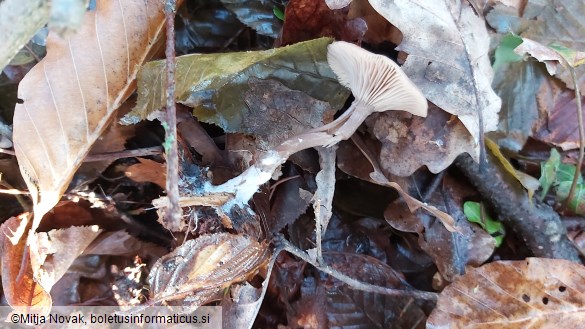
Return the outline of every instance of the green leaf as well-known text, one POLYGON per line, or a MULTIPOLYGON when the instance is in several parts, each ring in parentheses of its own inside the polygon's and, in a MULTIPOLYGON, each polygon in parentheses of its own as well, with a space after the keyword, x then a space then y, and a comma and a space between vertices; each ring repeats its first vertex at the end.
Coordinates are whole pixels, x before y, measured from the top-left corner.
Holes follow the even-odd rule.
MULTIPOLYGON (((565 182, 572 182, 572 181, 574 177, 576 168, 574 165, 568 164, 560 163, 557 169, 556 178, 556 183, 559 184, 565 182)), ((578 182, 578 183, 582 183, 583 182, 583 178, 579 175, 578 182)))
POLYGON ((496 245, 494 246, 498 247, 501 246, 502 242, 503 244, 504 235, 498 235, 500 236, 495 236, 494 238, 496 241, 496 245))
MULTIPOLYGON (((177 101, 193 108, 193 113, 199 120, 217 125, 227 132, 238 132, 242 130, 241 125, 250 109, 242 96, 249 90, 248 81, 253 77, 265 80, 270 79, 278 81, 289 89, 301 91, 316 99, 327 102, 335 109, 342 108, 350 92, 341 85, 327 63, 327 45, 333 41, 327 37, 280 48, 262 51, 210 54, 200 54, 181 56, 177 58, 176 77, 176 97, 177 101)), ((138 77, 138 99, 136 107, 122 120, 128 123, 135 122, 162 108, 165 104, 165 61, 156 61, 146 64, 141 70, 138 77)), ((312 111, 308 107, 305 111, 312 111)))
POLYGON ((579 66, 585 63, 585 53, 577 51, 559 44, 554 43, 548 46, 553 49, 563 57, 567 61, 570 66, 574 68, 579 66))
MULTIPOLYGON (((579 215, 585 215, 585 184, 580 183, 575 187, 575 192, 572 198, 568 203, 568 208, 576 214, 579 215)), ((558 202, 564 202, 568 196, 569 191, 572 183, 571 181, 566 181, 560 183, 556 190, 557 194, 556 194, 558 202)))
POLYGON ((466 216, 468 221, 479 224, 485 231, 485 225, 481 219, 481 214, 480 203, 469 201, 468 201, 464 203, 464 213, 466 216))
POLYGON ((557 171, 561 163, 560 160, 560 155, 556 149, 552 148, 551 153, 549 159, 545 162, 541 163, 541 176, 539 180, 540 184, 542 188, 542 192, 540 200, 542 201, 548 192, 550 188, 555 181, 557 176, 557 171))
POLYGON ((273 12, 276 17, 282 21, 284 21, 285 17, 285 16, 284 12, 278 7, 277 6, 273 7, 273 12))
POLYGON ((481 208, 481 204, 476 202, 470 201, 464 202, 464 213, 468 221, 475 223, 482 227, 488 234, 492 235, 496 241, 496 247, 499 247, 503 241, 505 234, 505 229, 502 223, 498 221, 494 220, 485 212, 482 219, 481 208))
POLYGON ((522 38, 511 33, 509 33, 504 36, 495 51, 495 60, 493 66, 494 71, 497 71, 502 65, 515 62, 521 62, 524 58, 513 51, 517 47, 523 42, 522 38))

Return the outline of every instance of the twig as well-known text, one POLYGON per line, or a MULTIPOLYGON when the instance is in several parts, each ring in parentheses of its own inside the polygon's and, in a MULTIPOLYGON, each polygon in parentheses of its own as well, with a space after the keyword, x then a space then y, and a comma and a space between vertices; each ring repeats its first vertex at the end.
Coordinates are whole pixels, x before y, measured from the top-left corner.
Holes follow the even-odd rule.
POLYGON ((10 155, 15 156, 15 151, 11 150, 4 149, 0 148, 0 153, 6 154, 10 155))
POLYGON ((308 254, 292 244, 280 235, 277 238, 277 248, 287 251, 295 256, 312 265, 319 270, 339 280, 353 288, 359 290, 393 296, 408 297, 433 301, 437 301, 438 297, 438 293, 416 290, 405 290, 389 288, 370 284, 352 278, 325 264, 319 264, 310 258, 308 254))
POLYGON ((5 181, 2 180, 0 174, 0 186, 6 187, 8 189, 4 189, 0 190, 0 193, 2 193, 14 195, 17 201, 26 212, 30 212, 32 210, 31 207, 22 196, 23 195, 30 195, 30 193, 29 192, 21 191, 16 189, 11 185, 5 181))
POLYGON ((175 40, 174 21, 176 10, 176 0, 166 0, 164 8, 166 23, 166 48, 165 52, 166 58, 166 76, 167 80, 166 97, 166 105, 167 115, 165 129, 165 148, 167 164, 167 173, 166 190, 169 203, 165 216, 165 224, 166 228, 172 231, 180 231, 182 228, 182 210, 179 205, 178 172, 177 124, 175 98, 175 68, 176 66, 174 38, 175 40))
POLYGON ((0 189, 0 194, 20 195, 30 195, 30 192, 26 191, 22 191, 15 189, 0 189))
MULTIPOLYGON (((93 162, 102 161, 117 160, 117 159, 134 157, 149 156, 160 154, 163 152, 163 148, 159 146, 151 147, 131 150, 127 150, 116 152, 110 152, 91 154, 84 158, 82 162, 93 162)), ((0 153, 6 154, 10 155, 15 156, 15 150, 0 149, 0 153)))
POLYGON ((568 209, 569 204, 572 199, 574 195, 578 180, 581 175, 581 168, 582 168, 585 151, 585 130, 583 124, 582 104, 580 90, 574 68, 570 65, 569 69, 575 88, 575 93, 577 105, 578 126, 579 130, 579 156, 575 172, 571 186, 567 198, 564 203, 564 206, 568 209))
POLYGON ((156 147, 151 147, 131 150, 127 150, 118 152, 112 152, 93 154, 87 156, 84 160, 84 162, 92 162, 101 161, 118 160, 116 159, 135 157, 148 156, 160 154, 163 152, 163 148, 159 146, 154 146, 156 147))
POLYGON ((320 218, 321 220, 321 201, 322 200, 318 199, 314 201, 315 222, 316 226, 316 249, 317 255, 316 259, 318 264, 325 265, 325 264, 322 253, 322 224, 320 218))
POLYGON ((513 229, 525 242, 527 246, 536 257, 542 257, 562 259, 579 262, 579 257, 576 249, 568 239, 564 228, 557 213, 549 206, 537 200, 530 200, 524 188, 504 169, 494 165, 489 152, 484 173, 480 172, 478 164, 468 155, 461 155, 454 161, 457 166, 477 189, 482 196, 493 208, 502 222, 513 229))

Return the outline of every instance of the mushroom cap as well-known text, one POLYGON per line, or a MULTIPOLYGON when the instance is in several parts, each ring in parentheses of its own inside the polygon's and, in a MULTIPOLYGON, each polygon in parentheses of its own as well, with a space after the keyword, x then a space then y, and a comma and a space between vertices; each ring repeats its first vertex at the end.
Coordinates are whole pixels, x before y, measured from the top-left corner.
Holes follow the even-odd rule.
POLYGON ((428 108, 426 98, 422 93, 395 62, 384 56, 371 53, 364 49, 348 42, 337 41, 328 45, 328 62, 333 71, 337 76, 341 84, 349 88, 356 99, 364 102, 374 107, 374 111, 379 112, 390 110, 403 110, 419 116, 426 117, 428 108))

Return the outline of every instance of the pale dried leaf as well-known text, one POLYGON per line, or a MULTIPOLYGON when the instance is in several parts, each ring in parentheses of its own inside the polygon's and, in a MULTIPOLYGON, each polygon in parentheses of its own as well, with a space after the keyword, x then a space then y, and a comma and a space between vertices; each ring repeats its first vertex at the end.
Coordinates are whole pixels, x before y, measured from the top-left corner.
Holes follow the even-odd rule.
POLYGON ((471 270, 458 279, 441 293, 436 307, 427 321, 427 328, 433 329, 442 328, 570 328, 581 328, 585 322, 585 269, 582 265, 565 260, 554 259, 529 258, 522 261, 498 261, 471 270))
POLYGON ((87 13, 81 31, 68 39, 63 39, 54 34, 50 34, 47 41, 47 56, 32 69, 20 83, 18 95, 24 102, 16 106, 14 118, 14 145, 21 169, 33 198, 35 215, 33 230, 37 227, 41 217, 56 204, 67 187, 75 171, 80 165, 92 146, 107 126, 114 112, 134 89, 134 81, 138 68, 145 61, 161 31, 164 20, 162 0, 151 1, 133 0, 129 1, 98 1, 96 10, 87 13))
POLYGON ((337 147, 335 146, 329 148, 317 147, 321 169, 315 178, 317 185, 317 189, 312 199, 315 211, 315 214, 318 214, 317 222, 321 225, 323 233, 325 232, 332 215, 332 205, 336 181, 335 177, 336 165, 335 167, 336 151, 337 147))
POLYGON ((496 130, 501 101, 490 86, 493 74, 488 54, 490 41, 484 21, 475 15, 473 9, 466 4, 462 4, 455 21, 448 5, 449 1, 398 0, 394 1, 370 0, 372 7, 403 33, 403 41, 396 49, 409 54, 402 68, 407 75, 422 91, 427 99, 449 113, 457 115, 476 141, 475 149, 472 155, 477 159, 479 155, 479 117, 478 108, 482 110, 484 132, 496 130))
POLYGON ((83 253, 85 249, 101 232, 97 225, 91 226, 73 227, 37 233, 33 236, 37 241, 30 243, 31 263, 35 279, 48 293, 53 286, 67 271, 76 258, 83 253))
POLYGON ((268 261, 268 246, 257 242, 243 235, 235 235, 224 233, 205 235, 194 240, 190 240, 169 254, 160 259, 152 268, 149 278, 152 296, 155 301, 172 300, 181 300, 193 294, 197 304, 207 302, 206 297, 217 294, 225 287, 237 282, 243 281, 255 274, 259 267, 268 261))
MULTIPOLYGON (((524 34, 523 32, 521 37, 526 37, 539 42, 544 45, 559 44, 569 48, 582 51, 585 50, 585 21, 581 18, 585 12, 585 2, 572 0, 547 0, 546 4, 537 18, 524 34)), ((574 89, 574 85, 569 70, 562 68, 558 75, 568 88, 574 89)), ((585 89, 585 67, 583 65, 575 70, 579 81, 579 86, 581 90, 585 89)))

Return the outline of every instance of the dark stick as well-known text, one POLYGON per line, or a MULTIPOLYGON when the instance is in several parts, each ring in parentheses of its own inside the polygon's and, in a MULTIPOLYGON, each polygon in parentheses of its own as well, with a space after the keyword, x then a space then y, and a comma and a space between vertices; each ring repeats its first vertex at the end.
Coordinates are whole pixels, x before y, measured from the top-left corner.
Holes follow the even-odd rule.
POLYGON ((541 257, 561 259, 565 259, 576 262, 580 262, 577 251, 566 235, 566 230, 561 222, 558 214, 549 206, 534 199, 530 200, 527 193, 519 183, 507 172, 494 165, 496 159, 492 159, 489 152, 483 173, 478 166, 468 154, 460 155, 455 162, 456 166, 464 173, 486 201, 492 206, 501 221, 514 230, 526 243, 528 247, 536 257, 541 257))
POLYGON ((165 219, 165 227, 172 231, 180 231, 182 227, 181 223, 182 219, 182 210, 179 205, 178 172, 177 124, 175 98, 175 69, 176 65, 175 52, 175 41, 174 21, 176 10, 176 0, 167 0, 164 7, 166 22, 166 47, 165 51, 166 59, 166 76, 167 80, 166 97, 166 105, 167 115, 165 129, 165 143, 164 147, 166 152, 167 168, 167 175, 166 188, 169 205, 166 210, 165 219))
POLYGON ((438 293, 416 290, 405 290, 390 288, 369 284, 350 277, 327 265, 323 264, 319 264, 316 260, 312 260, 307 253, 292 244, 282 236, 278 236, 276 239, 277 250, 284 250, 312 265, 319 270, 341 281, 354 289, 370 292, 393 296, 409 297, 437 302, 438 297, 438 293))

